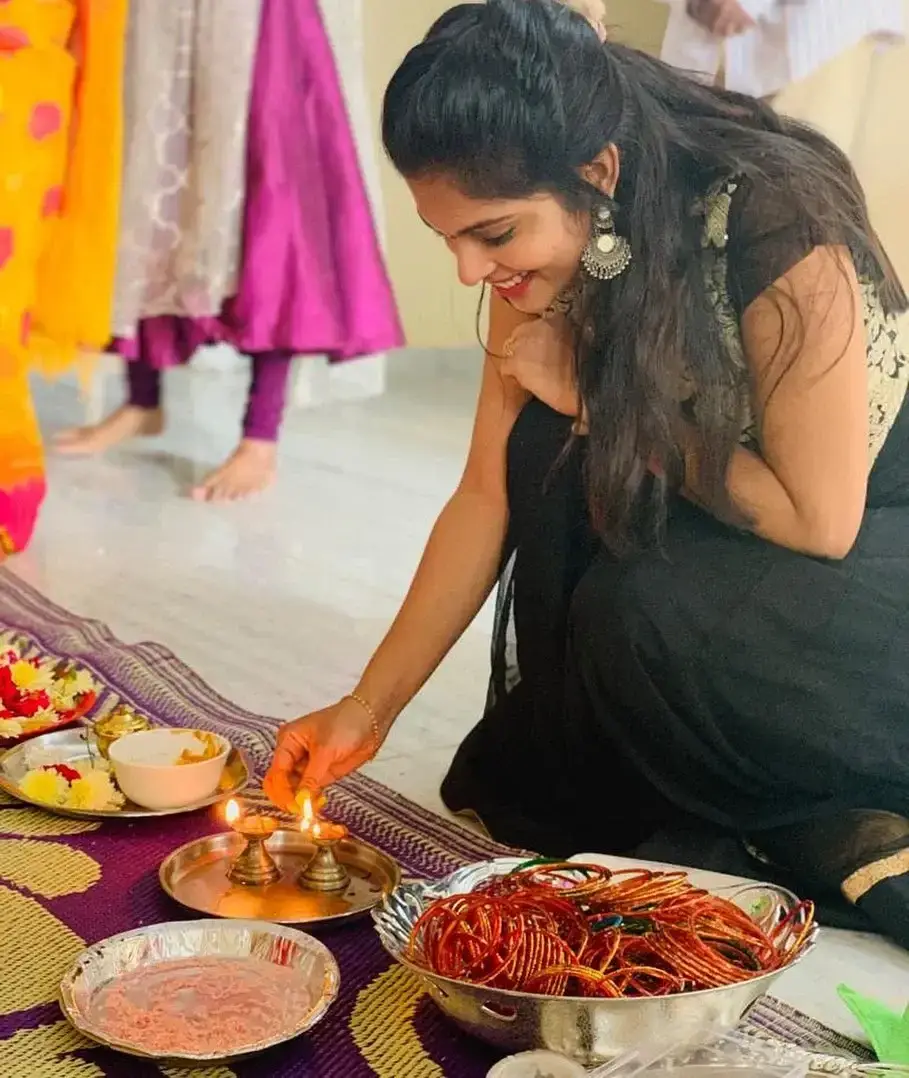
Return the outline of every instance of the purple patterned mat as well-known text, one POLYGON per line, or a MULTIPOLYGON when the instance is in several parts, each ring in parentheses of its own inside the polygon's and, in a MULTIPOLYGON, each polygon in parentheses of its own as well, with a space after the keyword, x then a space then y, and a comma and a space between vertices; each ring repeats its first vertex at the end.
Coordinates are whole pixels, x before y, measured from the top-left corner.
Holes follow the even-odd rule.
MULTIPOLYGON (((160 1069, 88 1044, 64 1022, 55 1001, 60 977, 84 945, 141 925, 189 917, 159 890, 157 866, 174 848, 203 834, 222 829, 212 813, 98 825, 60 818, 9 802, 0 806, 0 1078, 125 1078, 161 1075, 160 1069)), ((340 962, 341 996, 325 1020, 309 1035, 252 1062, 179 1074, 224 1078, 484 1078, 496 1054, 458 1032, 436 1010, 409 975, 389 962, 368 920, 320 934, 340 962)), ((123 700, 163 724, 202 727, 221 733, 246 750, 260 775, 269 758, 277 721, 242 711, 215 693, 162 646, 147 643, 125 646, 103 626, 60 610, 7 571, 0 568, 0 628, 16 629, 40 652, 73 658, 90 669, 105 688, 96 707, 99 714, 123 700)), ((353 775, 332 791, 331 812, 358 836, 396 857, 406 875, 439 876, 462 864, 509 851, 424 810, 365 777, 353 775)), ((752 1011, 749 1027, 825 1052, 860 1051, 856 1046, 771 999, 752 1011)))

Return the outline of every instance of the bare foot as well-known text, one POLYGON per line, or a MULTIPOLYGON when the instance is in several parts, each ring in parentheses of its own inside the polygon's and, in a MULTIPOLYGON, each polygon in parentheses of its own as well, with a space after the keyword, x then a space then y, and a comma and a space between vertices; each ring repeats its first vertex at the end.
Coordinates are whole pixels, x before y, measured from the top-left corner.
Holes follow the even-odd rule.
POLYGON ((123 442, 136 437, 148 437, 160 435, 164 428, 164 415, 162 409, 147 409, 125 404, 97 424, 63 431, 56 436, 54 443, 57 451, 62 454, 73 455, 94 455, 102 453, 123 442))
POLYGON ((264 490, 273 484, 276 478, 277 447, 274 442, 252 439, 243 439, 237 448, 225 462, 206 477, 201 484, 193 489, 192 496, 195 500, 216 502, 238 500, 264 490))

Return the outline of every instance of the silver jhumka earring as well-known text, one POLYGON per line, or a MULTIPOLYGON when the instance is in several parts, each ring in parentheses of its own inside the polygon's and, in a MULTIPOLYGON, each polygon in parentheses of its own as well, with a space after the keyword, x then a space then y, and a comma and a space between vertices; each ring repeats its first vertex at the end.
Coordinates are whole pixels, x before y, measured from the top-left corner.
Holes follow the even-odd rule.
POLYGON ((632 261, 632 252, 628 240, 616 233, 612 211, 604 204, 593 210, 591 236, 582 253, 581 260, 583 268, 588 275, 600 281, 611 280, 624 272, 632 261))

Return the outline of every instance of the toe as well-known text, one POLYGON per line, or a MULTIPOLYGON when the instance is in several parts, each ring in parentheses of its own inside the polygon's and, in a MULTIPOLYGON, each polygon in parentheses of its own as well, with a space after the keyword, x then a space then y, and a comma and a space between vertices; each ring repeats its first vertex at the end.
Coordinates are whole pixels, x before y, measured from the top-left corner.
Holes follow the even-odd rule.
POLYGON ((53 443, 54 449, 61 454, 80 454, 90 452, 93 434, 92 428, 73 428, 61 432, 55 436, 53 443))

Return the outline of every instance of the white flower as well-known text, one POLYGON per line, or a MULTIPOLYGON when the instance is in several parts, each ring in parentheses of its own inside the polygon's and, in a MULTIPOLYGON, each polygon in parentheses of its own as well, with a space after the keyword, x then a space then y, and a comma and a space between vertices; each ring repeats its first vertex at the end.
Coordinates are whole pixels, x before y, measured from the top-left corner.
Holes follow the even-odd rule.
POLYGON ((71 760, 67 761, 68 766, 79 772, 82 777, 87 777, 93 773, 109 774, 110 770, 110 763, 106 760, 102 758, 93 758, 88 757, 78 760, 71 760))
POLYGON ((53 687, 50 694, 51 702, 53 709, 57 712, 63 712, 72 710, 75 706, 75 701, 72 694, 66 685, 56 682, 53 687))
POLYGON ((98 686, 86 670, 70 666, 65 672, 55 678, 51 692, 53 705, 60 711, 72 710, 77 706, 78 698, 84 694, 97 691, 98 686))
POLYGON ((97 685, 89 672, 83 668, 77 668, 67 677, 67 686, 69 690, 73 695, 78 696, 97 690, 97 685))
POLYGON ((40 709, 27 721, 31 724, 33 728, 44 726, 51 725, 57 722, 59 718, 57 711, 52 706, 40 709))

